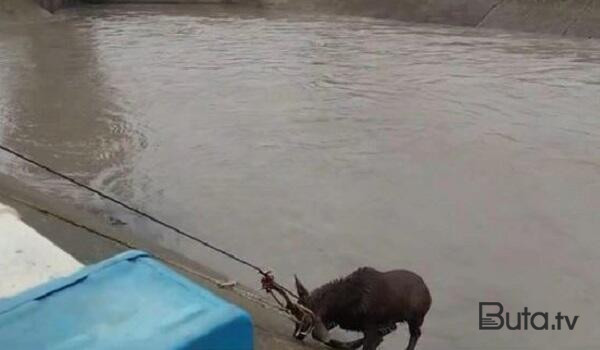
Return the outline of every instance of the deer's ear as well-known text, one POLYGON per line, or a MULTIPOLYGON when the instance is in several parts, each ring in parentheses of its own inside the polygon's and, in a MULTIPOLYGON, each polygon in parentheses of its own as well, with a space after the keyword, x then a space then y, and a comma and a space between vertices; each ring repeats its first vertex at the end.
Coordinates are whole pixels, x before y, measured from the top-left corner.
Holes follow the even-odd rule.
POLYGON ((307 289, 305 288, 296 275, 295 276, 295 282, 298 295, 299 299, 302 300, 307 300, 309 296, 309 293, 307 289))

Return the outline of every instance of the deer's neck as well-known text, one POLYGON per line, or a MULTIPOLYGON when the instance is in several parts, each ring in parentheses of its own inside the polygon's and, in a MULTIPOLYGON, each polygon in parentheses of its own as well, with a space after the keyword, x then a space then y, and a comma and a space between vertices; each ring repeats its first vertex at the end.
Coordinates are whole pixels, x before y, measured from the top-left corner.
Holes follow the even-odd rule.
POLYGON ((344 279, 340 279, 329 283, 315 290, 312 294, 314 310, 324 321, 335 321, 336 315, 343 313, 351 308, 356 306, 357 300, 361 297, 359 292, 352 283, 344 279))

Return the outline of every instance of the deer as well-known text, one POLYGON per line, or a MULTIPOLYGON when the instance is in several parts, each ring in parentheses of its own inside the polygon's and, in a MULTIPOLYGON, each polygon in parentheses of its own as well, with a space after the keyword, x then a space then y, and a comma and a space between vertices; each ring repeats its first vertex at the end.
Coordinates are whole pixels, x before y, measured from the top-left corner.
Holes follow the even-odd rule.
POLYGON ((410 338, 406 350, 414 350, 422 333, 421 328, 432 301, 429 290, 422 278, 414 272, 403 270, 395 270, 384 272, 368 267, 362 267, 345 277, 334 280, 310 292, 304 286, 296 275, 295 281, 299 304, 312 311, 313 316, 296 325, 293 336, 302 341, 309 332, 314 339, 334 348, 341 349, 356 349, 362 346, 362 350, 376 350, 383 341, 384 337, 397 329, 397 324, 406 322, 409 328, 410 338), (330 338, 329 331, 336 327, 351 331, 362 332, 364 337, 347 343, 330 338))

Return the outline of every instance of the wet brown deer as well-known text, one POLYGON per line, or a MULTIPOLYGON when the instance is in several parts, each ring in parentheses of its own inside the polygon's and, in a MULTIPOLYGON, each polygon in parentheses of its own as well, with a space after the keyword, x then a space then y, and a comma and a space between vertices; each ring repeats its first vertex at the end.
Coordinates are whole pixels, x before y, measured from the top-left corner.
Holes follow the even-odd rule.
POLYGON ((409 326, 410 338, 407 350, 414 350, 421 333, 421 326, 431 305, 431 298, 429 290, 421 277, 411 271, 401 270, 381 272, 371 268, 363 267, 343 278, 328 283, 309 293, 296 276, 296 286, 299 298, 299 303, 310 309, 315 314, 312 319, 296 326, 294 336, 301 340, 311 331, 313 338, 335 348, 344 349, 356 349, 362 346, 364 350, 376 350, 383 340, 384 336, 396 330, 396 323, 406 322, 409 326), (342 342, 330 338, 329 330, 337 326, 345 330, 362 332, 365 337, 351 342, 342 342))

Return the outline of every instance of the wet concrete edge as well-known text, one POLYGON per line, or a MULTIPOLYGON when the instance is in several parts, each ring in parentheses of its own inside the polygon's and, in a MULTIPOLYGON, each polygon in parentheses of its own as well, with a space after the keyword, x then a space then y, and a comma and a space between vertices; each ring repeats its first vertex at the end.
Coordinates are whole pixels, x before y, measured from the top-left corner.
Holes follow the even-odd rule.
MULTIPOLYGON (((122 241, 135 245, 136 249, 144 250, 167 259, 185 267, 221 280, 227 280, 226 276, 197 262, 189 260, 175 252, 163 249, 149 242, 142 241, 126 229, 113 227, 101 217, 78 208, 73 204, 60 201, 25 185, 17 179, 0 173, 0 202, 11 206, 17 210, 25 223, 36 229, 39 233, 84 264, 91 264, 105 259, 130 248, 116 241, 122 241), (102 237, 92 231, 106 235, 102 237), (50 211, 51 215, 44 211, 50 211), (105 237, 113 237, 114 240, 105 237)), ((277 349, 290 350, 323 348, 313 343, 298 343, 291 337, 292 323, 276 313, 260 306, 226 289, 220 288, 195 275, 189 273, 174 266, 171 267, 223 298, 247 310, 252 316, 255 328, 255 349, 277 349)))

